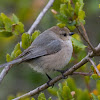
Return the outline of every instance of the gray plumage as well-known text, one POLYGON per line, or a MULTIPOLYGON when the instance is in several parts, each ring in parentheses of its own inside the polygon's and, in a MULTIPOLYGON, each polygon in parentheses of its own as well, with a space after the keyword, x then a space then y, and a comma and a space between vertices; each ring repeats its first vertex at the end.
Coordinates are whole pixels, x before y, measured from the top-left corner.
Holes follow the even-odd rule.
POLYGON ((48 71, 53 71, 55 69, 60 69, 67 65, 68 61, 69 62, 72 55, 73 49, 71 39, 69 35, 70 35, 70 31, 65 27, 66 28, 60 28, 56 26, 53 27, 45 31, 38 36, 33 42, 30 47, 25 50, 24 51, 21 55, 20 55, 14 60, 5 64, 1 65, 0 66, 1 67, 8 65, 14 64, 22 62, 26 62, 29 63, 30 66, 35 70, 39 72, 46 73, 50 72, 48 71))

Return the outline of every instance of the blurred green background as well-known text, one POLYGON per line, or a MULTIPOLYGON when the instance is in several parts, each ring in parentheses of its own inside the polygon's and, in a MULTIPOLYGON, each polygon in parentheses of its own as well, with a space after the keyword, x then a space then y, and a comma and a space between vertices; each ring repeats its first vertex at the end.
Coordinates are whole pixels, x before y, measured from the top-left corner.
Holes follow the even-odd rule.
MULTIPOLYGON (((41 75, 41 74, 34 71, 30 68, 26 66, 29 66, 23 63, 22 64, 18 64, 11 68, 11 69, 4 79, 0 85, 0 100, 6 100, 8 95, 15 95, 20 92, 22 92, 24 93, 29 91, 48 81, 48 80, 45 75, 41 75)), ((25 27, 25 31, 27 32, 30 27, 35 20, 38 15, 41 11, 48 1, 49 0, 0 0, 0 13, 4 13, 8 16, 10 17, 14 13, 24 25, 25 27)), ((100 10, 99 6, 100 2, 99 0, 84 0, 85 6, 84 4, 84 9, 86 13, 86 19, 85 17, 86 22, 85 27, 87 31, 89 38, 92 44, 95 46, 100 42, 100 10)), ((13 35, 12 37, 5 39, 7 38, 0 39, 0 64, 5 63, 6 61, 6 54, 12 52, 14 47, 20 40, 20 36, 14 37, 13 35)), ((38 29, 42 32, 46 29, 55 25, 56 25, 57 21, 54 17, 50 10, 49 10, 44 17, 40 23, 37 28, 38 29)), ((74 76, 74 78, 76 82, 78 87, 83 88, 87 88, 87 87, 82 76, 74 76), (79 84, 82 83, 83 83, 83 85, 79 84)), ((95 82, 92 80, 91 88, 95 88, 95 82)), ((100 57, 97 57, 96 61, 98 65, 100 58, 100 57)), ((55 74, 51 76, 53 77, 57 75, 58 74, 55 74)), ((46 91, 46 95, 49 96, 49 95, 46 91)), ((73 64, 69 64, 70 67, 73 64)), ((2 67, 0 70, 2 71, 2 67)))

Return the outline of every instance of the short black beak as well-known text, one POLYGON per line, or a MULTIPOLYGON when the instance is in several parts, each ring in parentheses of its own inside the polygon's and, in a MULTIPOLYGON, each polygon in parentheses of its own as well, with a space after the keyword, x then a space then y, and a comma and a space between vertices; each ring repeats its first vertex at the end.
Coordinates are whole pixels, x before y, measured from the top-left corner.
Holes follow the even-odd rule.
POLYGON ((69 34, 71 37, 74 33, 75 32, 70 32, 69 34))

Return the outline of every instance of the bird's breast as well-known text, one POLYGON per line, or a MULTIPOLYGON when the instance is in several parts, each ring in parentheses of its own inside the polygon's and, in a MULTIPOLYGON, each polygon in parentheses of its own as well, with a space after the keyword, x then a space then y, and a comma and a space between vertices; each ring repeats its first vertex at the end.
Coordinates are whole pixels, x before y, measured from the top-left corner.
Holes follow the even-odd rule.
POLYGON ((68 43, 66 43, 62 46, 65 46, 58 52, 57 53, 46 56, 45 56, 41 58, 43 62, 42 63, 44 70, 50 71, 51 70, 55 70, 53 69, 57 70, 55 69, 60 69, 66 66, 70 60, 72 55, 73 49, 72 44, 70 41, 68 45, 68 43))
POLYGON ((68 43, 64 42, 63 45, 62 49, 56 53, 49 55, 43 56, 32 61, 31 62, 31 67, 35 69, 33 70, 37 70, 36 71, 44 73, 45 71, 47 73, 53 70, 61 69, 62 68, 66 66, 69 62, 71 58, 73 50, 72 43, 70 42, 66 42, 68 43))

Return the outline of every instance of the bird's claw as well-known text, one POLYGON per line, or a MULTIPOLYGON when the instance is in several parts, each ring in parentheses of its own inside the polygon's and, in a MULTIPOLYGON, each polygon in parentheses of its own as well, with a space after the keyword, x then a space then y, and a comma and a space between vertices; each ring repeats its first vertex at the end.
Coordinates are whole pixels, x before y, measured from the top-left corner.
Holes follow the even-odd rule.
POLYGON ((48 77, 49 81, 47 83, 48 87, 52 86, 53 89, 54 85, 54 84, 51 85, 49 84, 52 79, 46 72, 46 76, 48 77))
POLYGON ((67 75, 67 78, 64 74, 65 71, 63 70, 54 70, 60 72, 62 74, 62 78, 65 79, 69 78, 68 77, 67 75))

